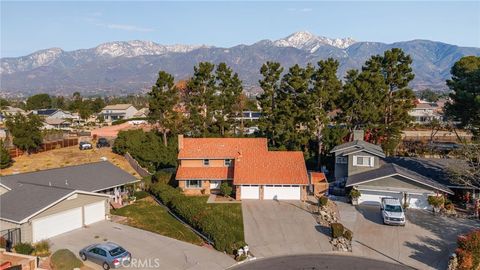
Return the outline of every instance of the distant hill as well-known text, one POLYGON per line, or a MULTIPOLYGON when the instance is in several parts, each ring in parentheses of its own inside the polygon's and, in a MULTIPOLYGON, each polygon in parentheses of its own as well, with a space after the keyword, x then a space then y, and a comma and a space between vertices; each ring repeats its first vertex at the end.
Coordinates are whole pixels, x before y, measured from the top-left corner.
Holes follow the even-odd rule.
POLYGON ((444 43, 425 40, 415 40, 388 44, 376 42, 357 42, 351 38, 333 39, 317 36, 307 32, 297 32, 283 39, 274 41, 263 40, 251 45, 240 45, 229 48, 210 46, 180 45, 162 45, 146 41, 108 42, 93 48, 66 52, 59 48, 54 48, 38 51, 27 56, 11 58, 0 58, 1 93, 6 94, 32 94, 42 92, 54 94, 70 94, 77 90, 85 95, 96 94, 118 95, 148 90, 154 82, 159 70, 165 70, 173 74, 177 80, 191 77, 194 65, 202 61, 208 61, 216 63, 225 62, 238 72, 249 92, 258 88, 259 70, 262 64, 267 61, 277 61, 287 68, 296 63, 303 65, 331 57, 340 60, 339 76, 343 77, 348 69, 359 68, 372 55, 381 54, 386 50, 396 47, 401 48, 413 57, 413 67, 416 77, 410 86, 415 89, 432 88, 438 90, 446 89, 445 81, 449 76, 451 66, 460 58, 467 55, 480 55, 480 48, 461 47, 444 43))

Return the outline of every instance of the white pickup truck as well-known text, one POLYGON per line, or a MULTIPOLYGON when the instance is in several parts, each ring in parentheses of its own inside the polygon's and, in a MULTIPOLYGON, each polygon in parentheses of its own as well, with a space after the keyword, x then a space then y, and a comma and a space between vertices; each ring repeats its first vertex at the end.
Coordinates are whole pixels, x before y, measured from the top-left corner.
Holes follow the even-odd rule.
POLYGON ((381 210, 384 224, 393 225, 398 225, 405 226, 406 222, 405 212, 404 211, 399 199, 395 198, 382 198, 381 201, 381 210))

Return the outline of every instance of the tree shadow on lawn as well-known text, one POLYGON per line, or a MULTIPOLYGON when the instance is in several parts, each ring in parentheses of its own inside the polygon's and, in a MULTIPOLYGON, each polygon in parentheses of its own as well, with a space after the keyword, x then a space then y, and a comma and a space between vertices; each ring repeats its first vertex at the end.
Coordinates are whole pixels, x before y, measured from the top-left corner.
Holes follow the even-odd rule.
POLYGON ((418 241, 414 242, 405 242, 404 245, 413 249, 415 253, 409 256, 411 258, 438 269, 444 269, 447 264, 449 256, 455 250, 457 237, 474 229, 480 227, 480 222, 472 220, 465 219, 436 216, 429 212, 420 210, 413 210, 411 209, 406 211, 408 223, 409 222, 416 225, 432 233, 437 239, 425 236, 418 236, 418 241))

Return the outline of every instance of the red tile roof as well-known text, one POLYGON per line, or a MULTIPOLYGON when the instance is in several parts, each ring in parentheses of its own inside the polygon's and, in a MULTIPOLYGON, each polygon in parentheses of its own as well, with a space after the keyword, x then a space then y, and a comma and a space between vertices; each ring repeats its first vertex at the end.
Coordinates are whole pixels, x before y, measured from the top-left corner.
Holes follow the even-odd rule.
POLYGON ((183 138, 183 146, 179 151, 178 159, 223 159, 227 158, 234 159, 234 166, 229 168, 227 167, 184 167, 180 166, 177 172, 176 179, 179 180, 209 179, 214 180, 231 178, 236 185, 243 184, 302 185, 306 185, 309 183, 303 153, 298 151, 268 151, 267 142, 266 138, 183 138))
POLYGON ((180 166, 177 171, 176 178, 178 180, 222 180, 233 179, 233 167, 184 167, 180 166))
POLYGON ((326 181, 326 177, 324 173, 318 172, 310 172, 311 180, 312 184, 315 183, 319 183, 323 181, 326 181))
POLYGON ((267 140, 264 138, 183 138, 183 146, 178 155, 178 159, 200 159, 207 158, 211 159, 215 158, 219 159, 226 158, 234 158, 243 152, 267 152, 267 140))

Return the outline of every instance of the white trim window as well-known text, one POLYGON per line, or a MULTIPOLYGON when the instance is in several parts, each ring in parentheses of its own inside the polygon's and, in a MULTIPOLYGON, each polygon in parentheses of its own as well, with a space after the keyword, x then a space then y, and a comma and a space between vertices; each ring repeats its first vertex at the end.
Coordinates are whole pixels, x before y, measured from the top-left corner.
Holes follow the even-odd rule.
POLYGON ((203 162, 204 167, 205 166, 209 166, 210 164, 210 160, 208 159, 204 159, 203 162))
POLYGON ((202 187, 202 185, 201 180, 187 180, 185 184, 186 188, 191 189, 198 189, 202 187))
POLYGON ((374 167, 374 157, 368 156, 353 156, 353 166, 366 167, 374 167))
POLYGON ((348 158, 346 157, 338 156, 340 157, 336 157, 336 163, 339 164, 347 164, 348 162, 348 158))
POLYGON ((224 162, 224 166, 229 167, 233 166, 232 165, 232 160, 230 159, 225 159, 224 162))

